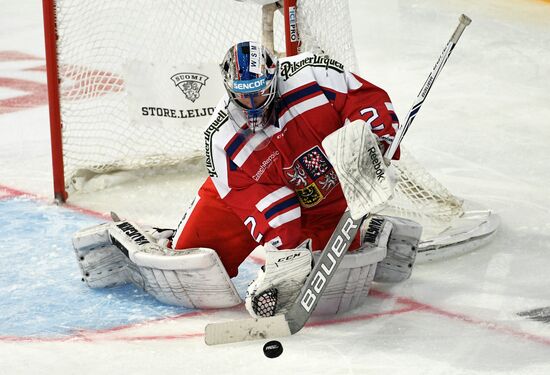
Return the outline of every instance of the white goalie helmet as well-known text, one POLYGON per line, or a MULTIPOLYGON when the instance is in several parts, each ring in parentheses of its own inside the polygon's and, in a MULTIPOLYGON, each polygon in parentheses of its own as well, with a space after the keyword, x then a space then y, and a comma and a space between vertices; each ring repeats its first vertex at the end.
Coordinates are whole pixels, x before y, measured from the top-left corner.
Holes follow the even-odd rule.
POLYGON ((245 41, 232 46, 226 54, 220 66, 225 87, 233 104, 242 111, 246 120, 245 126, 253 132, 260 130, 269 125, 273 112, 277 81, 276 77, 277 61, 270 51, 259 43, 250 41, 245 41))

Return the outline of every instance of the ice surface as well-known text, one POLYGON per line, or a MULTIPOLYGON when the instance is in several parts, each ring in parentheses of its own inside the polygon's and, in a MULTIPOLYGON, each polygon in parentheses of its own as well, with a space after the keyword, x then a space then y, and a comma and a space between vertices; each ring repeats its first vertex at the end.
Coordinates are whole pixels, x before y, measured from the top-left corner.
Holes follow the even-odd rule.
MULTIPOLYGON (((403 143, 431 173, 455 194, 494 209, 502 218, 501 228, 492 243, 472 253, 454 259, 417 266, 411 279, 399 285, 377 285, 366 306, 343 316, 315 319, 298 335, 280 340, 285 350, 278 359, 266 359, 262 352, 263 341, 208 348, 203 342, 202 329, 207 322, 248 316, 242 307, 221 311, 194 312, 160 305, 133 288, 105 291, 87 291, 79 280, 68 236, 76 229, 104 220, 91 212, 104 213, 114 210, 122 216, 142 222, 174 227, 204 175, 162 177, 114 186, 98 193, 73 195, 69 203, 91 211, 80 212, 50 205, 52 194, 48 120, 45 92, 21 103, 21 108, 6 107, 5 97, 22 95, 7 79, 27 80, 43 86, 45 82, 41 7, 39 1, 2 2, 0 14, 0 229, 0 310, 4 319, 0 326, 0 374, 97 374, 119 372, 142 374, 158 373, 365 374, 550 374, 550 325, 517 316, 518 312, 550 306, 550 213, 550 149, 550 2, 534 0, 488 0, 481 2, 461 0, 373 1, 351 0, 354 34, 362 76, 387 90, 402 119, 463 13, 473 18, 403 143), (19 196, 21 192, 32 194, 26 198, 19 196)), ((248 265, 242 279, 251 278, 254 266, 248 265)))
MULTIPOLYGON (((0 257, 0 314, 5 318, 0 321, 0 332, 2 336, 17 336, 27 338, 71 338, 82 330, 107 330, 123 326, 171 317, 187 315, 194 310, 160 304, 146 293, 131 285, 109 289, 91 289, 81 282, 81 276, 71 244, 72 233, 104 221, 79 212, 21 197, 20 198, 0 200, 0 226, 5 232, 1 242, 2 253, 0 257)), ((253 278, 252 274, 257 265, 247 261, 240 268, 239 277, 234 280, 242 298, 245 294, 247 282, 253 278)))

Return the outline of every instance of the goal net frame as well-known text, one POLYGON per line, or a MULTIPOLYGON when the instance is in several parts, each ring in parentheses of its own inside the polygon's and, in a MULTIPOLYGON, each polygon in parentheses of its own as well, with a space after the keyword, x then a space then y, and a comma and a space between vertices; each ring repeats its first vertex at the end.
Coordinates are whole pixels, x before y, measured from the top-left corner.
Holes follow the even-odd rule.
MULTIPOLYGON (((65 202, 73 185, 70 181, 75 174, 86 172, 105 173, 116 169, 127 170, 175 164, 190 155, 170 154, 166 147, 156 156, 144 141, 132 149, 116 152, 117 146, 125 143, 124 134, 119 134, 119 144, 113 143, 107 132, 124 128, 128 129, 144 121, 131 118, 122 123, 118 117, 128 117, 126 102, 136 100, 133 87, 152 82, 144 80, 153 72, 143 69, 146 64, 183 65, 191 62, 198 65, 211 64, 216 73, 209 76, 210 83, 218 75, 217 65, 229 46, 240 40, 261 40, 271 50, 279 49, 281 55, 296 55, 302 45, 307 50, 322 49, 353 69, 356 57, 352 48, 345 48, 324 35, 351 34, 351 26, 346 22, 340 22, 338 32, 324 33, 322 21, 315 23, 312 17, 325 14, 325 19, 349 19, 347 0, 335 3, 328 0, 287 0, 283 1, 257 0, 206 0, 167 0, 157 3, 146 0, 101 2, 92 4, 81 0, 43 0, 44 22, 54 189, 55 200, 65 202), (149 153, 139 160, 141 150, 149 153), (151 31, 149 36, 146 26, 140 28, 141 24, 147 24, 151 31), (108 149, 99 142, 111 142, 108 149), (298 22, 302 33, 298 38, 298 22), (105 117, 100 109, 105 106, 105 117), (96 145, 90 139, 98 139, 96 145)), ((185 127, 194 131, 194 146, 202 143, 192 119, 186 119, 185 127)), ((179 129, 170 129, 181 133, 171 135, 173 139, 188 136, 179 129)), ((155 144, 158 149, 171 140, 165 137, 163 141, 155 144)), ((148 128, 167 124, 150 122, 148 128)), ((152 132, 142 136, 157 139, 152 132)), ((189 118, 200 112, 195 108, 189 118)), ((172 150, 179 146, 174 141, 172 150)), ((181 117, 188 113, 183 111, 181 117)))
MULTIPOLYGON (((425 229, 418 256, 423 260, 432 260, 469 251, 488 241, 499 226, 498 216, 489 210, 467 207, 418 164, 413 159, 408 153, 404 152, 401 161, 394 163, 400 174, 395 196, 384 214, 410 218, 421 223, 425 229)), ((93 90, 111 90, 109 95, 118 94, 129 85, 125 76, 122 85, 120 76, 105 69, 90 66, 83 71, 70 70, 74 66, 85 65, 64 60, 65 44, 72 38, 64 34, 63 24, 68 18, 66 8, 77 7, 79 0, 43 0, 44 22, 52 156, 54 193, 55 200, 61 203, 67 201, 72 169, 68 174, 70 151, 65 138, 73 120, 68 114, 66 101, 80 95, 86 96, 93 90), (66 81, 76 81, 76 91, 68 92, 63 88, 66 81)), ((277 2, 268 0, 251 0, 246 3, 238 0, 218 0, 223 12, 225 4, 232 7, 254 7, 254 18, 261 17, 257 38, 266 46, 281 55, 294 55, 303 50, 322 51, 344 62, 351 70, 355 69, 355 57, 351 35, 351 24, 347 0, 286 0, 277 2), (347 16, 344 33, 348 35, 340 42, 322 40, 327 28, 327 19, 347 16), (315 6, 316 2, 327 4, 344 4, 342 9, 329 11, 328 17, 315 23, 316 16, 304 5, 315 6), (337 56, 344 51, 347 55, 337 56)), ((90 167, 94 174, 116 169, 162 166, 159 162, 138 162, 136 166, 126 167, 117 160, 97 171, 90 167)), ((92 40, 86 49, 99 49, 100 40, 92 40)), ((176 40, 184 35, 165 35, 165 40, 176 40)), ((124 47, 108 45, 108 49, 116 51, 124 47)), ((218 53, 212 62, 219 62, 223 53, 218 53)), ((179 2, 191 4, 193 0, 179 0, 179 2)), ((194 0, 204 6, 208 1, 194 0)), ((173 0, 165 0, 162 4, 170 4, 173 0)), ((229 30, 214 30, 214 32, 223 33, 229 30)), ((137 2, 148 5, 147 0, 137 2)), ((166 164, 175 165, 175 160, 166 164)), ((226 49, 238 39, 224 47, 226 49)), ((116 4, 120 0, 115 0, 111 3, 116 4)), ((85 168, 78 167, 77 172, 85 168)), ((82 6, 87 3, 80 1, 82 6)), ((119 22, 115 19, 109 22, 119 22)))

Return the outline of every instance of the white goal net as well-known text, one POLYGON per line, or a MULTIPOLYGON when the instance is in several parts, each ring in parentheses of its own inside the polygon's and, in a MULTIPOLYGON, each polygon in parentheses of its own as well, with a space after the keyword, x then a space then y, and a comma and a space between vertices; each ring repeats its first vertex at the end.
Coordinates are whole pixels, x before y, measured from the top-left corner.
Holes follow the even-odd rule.
MULTIPOLYGON (((219 71, 217 66, 229 46, 241 40, 261 40, 263 28, 262 6, 252 3, 229 0, 120 0, 104 1, 59 0, 55 1, 61 112, 65 183, 69 190, 75 187, 74 180, 95 173, 107 173, 112 171, 171 165, 203 152, 203 128, 220 96, 219 71), (191 73, 200 87, 199 98, 186 97, 182 91, 187 88, 175 85, 179 73, 191 73)), ((298 3, 304 49, 319 45, 327 53, 353 68, 356 62, 352 46, 347 1, 305 0, 298 3)), ((274 48, 284 52, 284 24, 281 10, 274 13, 274 48)), ((190 76, 180 75, 180 80, 190 76)))
MULTIPOLYGON (((264 40, 271 35, 275 51, 285 51, 284 18, 281 11, 266 12, 274 6, 231 0, 119 0, 101 1, 68 0, 44 0, 45 7, 51 7, 55 16, 54 28, 57 59, 61 139, 63 150, 63 184, 69 192, 92 175, 109 173, 115 171, 174 166, 203 153, 204 141, 203 130, 223 90, 218 65, 228 47, 241 40, 264 40)), ((397 164, 401 174, 397 192, 387 213, 412 219, 423 223, 426 237, 432 238, 453 228, 455 222, 464 218, 465 213, 461 202, 405 154, 402 161, 397 164)), ((351 34, 351 20, 347 0, 298 0, 296 6, 302 50, 321 50, 354 70, 356 63, 351 34)))

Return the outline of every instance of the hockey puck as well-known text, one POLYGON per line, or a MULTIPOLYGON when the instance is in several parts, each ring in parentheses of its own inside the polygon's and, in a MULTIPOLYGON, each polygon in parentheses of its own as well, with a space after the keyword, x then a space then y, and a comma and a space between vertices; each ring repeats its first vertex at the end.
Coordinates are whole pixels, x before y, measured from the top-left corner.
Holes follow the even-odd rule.
POLYGON ((278 341, 269 341, 264 345, 263 350, 265 356, 269 358, 275 358, 281 355, 283 351, 283 347, 281 343, 278 341))

